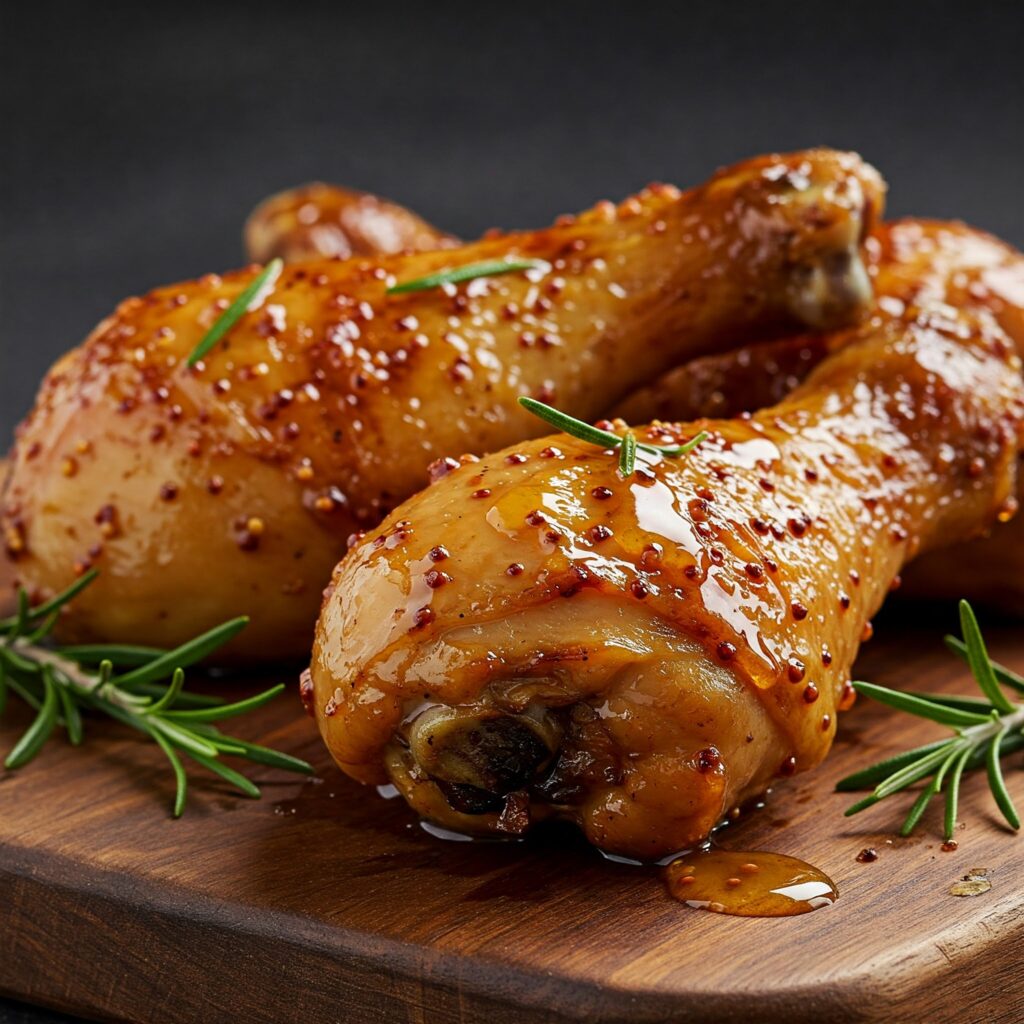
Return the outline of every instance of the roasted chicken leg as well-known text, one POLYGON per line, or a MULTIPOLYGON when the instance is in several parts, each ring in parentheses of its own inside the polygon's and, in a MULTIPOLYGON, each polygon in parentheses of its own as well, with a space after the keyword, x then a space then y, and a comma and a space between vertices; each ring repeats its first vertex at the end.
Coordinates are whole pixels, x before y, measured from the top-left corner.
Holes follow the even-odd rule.
POLYGON ((852 155, 820 150, 753 160, 724 171, 690 193, 656 186, 614 208, 610 203, 541 231, 496 236, 453 250, 367 259, 306 261, 288 266, 254 308, 193 368, 186 361, 225 308, 255 279, 256 269, 174 285, 128 300, 52 370, 19 433, 3 501, 2 531, 21 583, 40 595, 63 588, 90 564, 102 572, 58 627, 64 639, 109 639, 169 647, 237 613, 254 620, 230 652, 238 659, 305 654, 322 589, 350 534, 366 527, 427 482, 432 459, 436 476, 459 464, 443 458, 453 451, 485 452, 543 432, 544 427, 515 404, 519 395, 541 397, 585 418, 596 417, 634 388, 687 358, 736 340, 856 319, 871 296, 859 249, 883 202, 878 174, 852 155), (536 260, 534 270, 391 295, 387 288, 440 270, 515 256, 536 260))
POLYGON ((577 821, 593 844, 622 855, 652 859, 699 842, 730 808, 765 788, 774 777, 813 768, 831 747, 837 712, 850 704, 850 668, 873 615, 906 562, 920 552, 974 536, 1011 512, 1024 409, 1019 357, 994 316, 985 309, 929 302, 910 316, 885 310, 851 335, 783 403, 745 418, 652 426, 640 437, 654 444, 678 443, 706 430, 710 437, 685 459, 647 457, 628 479, 619 472, 617 454, 563 435, 520 444, 457 470, 397 509, 350 552, 337 568, 319 621, 306 697, 328 746, 343 771, 366 783, 392 782, 421 815, 459 831, 521 833, 538 819, 555 816, 577 821))

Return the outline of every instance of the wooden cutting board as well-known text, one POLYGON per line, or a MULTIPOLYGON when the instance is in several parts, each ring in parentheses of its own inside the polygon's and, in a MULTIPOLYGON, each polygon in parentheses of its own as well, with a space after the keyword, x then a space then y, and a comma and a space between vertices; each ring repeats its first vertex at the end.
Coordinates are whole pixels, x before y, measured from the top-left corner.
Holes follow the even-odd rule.
MULTIPOLYGON (((940 852, 938 808, 910 841, 893 837, 909 801, 899 797, 852 820, 841 815, 850 797, 832 793, 835 780, 874 759, 932 738, 942 730, 864 702, 844 717, 834 752, 822 769, 779 785, 762 809, 719 833, 722 847, 792 853, 824 869, 838 884, 841 899, 828 909, 785 919, 738 919, 692 910, 668 897, 655 870, 608 863, 569 831, 554 831, 525 843, 485 844, 443 841, 424 832, 399 800, 388 801, 346 779, 331 765, 293 690, 287 697, 236 724, 239 734, 312 760, 320 777, 305 781, 258 766, 249 773, 265 788, 259 803, 232 796, 216 779, 195 774, 191 805, 180 822, 168 817, 172 780, 158 752, 116 725, 89 720, 86 746, 76 751, 57 739, 22 772, 0 774, 0 992, 88 1017, 151 1022, 372 1022, 524 1024, 563 1021, 611 1022, 852 1021, 1010 1022, 1024 1020, 1024 841, 1000 827, 982 776, 965 782, 958 851, 940 852), (971 899, 951 896, 949 885, 979 866, 991 878, 991 891, 971 899), (863 847, 878 849, 877 862, 857 862, 863 847)), ((914 622, 906 608, 889 610, 858 666, 860 676, 888 684, 970 693, 966 670, 939 643, 952 608, 914 622)), ((1009 625, 987 630, 996 657, 1024 670, 1024 637, 1009 625)), ((13 704, 0 726, 0 749, 7 750, 29 717, 13 704)), ((1024 774, 1018 754, 1008 768, 1008 787, 1024 807, 1024 774)), ((269 679, 250 679, 225 687, 233 696, 269 679)), ((279 674, 294 683, 297 668, 279 674)))

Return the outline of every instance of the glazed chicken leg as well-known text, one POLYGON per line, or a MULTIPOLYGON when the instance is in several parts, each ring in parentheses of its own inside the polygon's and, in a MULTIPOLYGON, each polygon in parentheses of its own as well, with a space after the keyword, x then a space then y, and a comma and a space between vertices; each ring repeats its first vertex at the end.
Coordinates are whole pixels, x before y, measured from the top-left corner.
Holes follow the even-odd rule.
MULTIPOLYGON (((996 238, 958 223, 910 219, 880 226, 867 244, 868 266, 879 308, 911 318, 919 307, 937 302, 989 310, 1024 356, 1024 256, 996 238)), ((810 334, 704 357, 668 373, 656 383, 637 392, 618 407, 615 413, 630 423, 655 419, 686 420, 707 416, 733 416, 779 402, 843 339, 841 335, 810 334)), ((1024 516, 995 525, 991 535, 916 560, 904 576, 901 595, 951 600, 963 597, 991 604, 1005 613, 1024 615, 1024 516)), ((1024 477, 1018 483, 1017 500, 1024 503, 1024 477)))
POLYGON ((646 457, 633 475, 623 479, 615 454, 563 435, 521 444, 461 468, 400 507, 350 552, 337 569, 319 621, 307 697, 330 751, 344 771, 367 784, 391 781, 420 814, 460 831, 520 833, 539 818, 555 816, 578 822, 592 843, 620 854, 650 859, 697 843, 733 807, 781 776, 811 768, 827 754, 838 713, 851 701, 850 669, 871 618, 906 561, 922 551, 974 536, 1010 512, 1024 413, 1020 365, 1009 338, 988 311, 934 304, 907 319, 882 312, 816 368, 785 402, 747 418, 651 427, 640 437, 655 444, 678 443, 705 429, 710 437, 685 459, 646 457))
POLYGON ((312 260, 287 266, 254 308, 193 368, 185 362, 226 306, 254 281, 256 269, 170 286, 126 302, 50 372, 18 438, 3 504, 3 532, 21 582, 40 595, 61 589, 91 564, 102 572, 58 627, 64 639, 102 639, 171 646, 237 613, 254 619, 231 652, 238 659, 306 653, 320 593, 351 532, 366 528, 428 481, 427 465, 436 459, 435 476, 458 464, 442 458, 452 451, 486 452, 543 432, 543 425, 516 406, 516 397, 530 393, 590 419, 670 366, 731 341, 853 320, 866 309, 871 292, 858 250, 883 202, 879 176, 854 156, 821 150, 754 160, 723 171, 691 193, 656 187, 614 208, 610 203, 541 231, 499 236, 447 251, 342 261, 312 260), (392 295, 386 288, 442 270, 510 257, 534 259, 533 270, 392 295))

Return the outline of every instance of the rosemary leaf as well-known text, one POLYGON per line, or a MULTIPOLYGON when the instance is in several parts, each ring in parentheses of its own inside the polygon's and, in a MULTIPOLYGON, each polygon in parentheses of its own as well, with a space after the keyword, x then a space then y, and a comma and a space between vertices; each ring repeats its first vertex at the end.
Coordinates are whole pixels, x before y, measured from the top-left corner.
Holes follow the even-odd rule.
POLYGON ((24 657, 13 647, 8 644, 0 644, 0 660, 5 661, 10 669, 28 674, 37 674, 41 671, 41 667, 34 662, 24 657))
MULTIPOLYGON (((220 706, 226 703, 222 697, 193 693, 185 691, 180 693, 175 705, 175 709, 179 709, 220 706)), ((147 696, 156 699, 161 699, 167 687, 159 683, 141 683, 133 686, 130 692, 141 697, 147 696)))
POLYGON ((259 788, 253 783, 235 770, 211 757, 204 756, 190 749, 189 756, 212 772, 216 774, 247 796, 258 800, 261 794, 259 788))
POLYGON ((847 807, 844 813, 844 817, 850 817, 880 802, 882 798, 872 794, 864 798, 847 807))
POLYGON ((956 747, 942 763, 938 771, 916 800, 902 826, 901 835, 906 838, 913 832, 931 801, 942 789, 944 778, 952 763, 957 760, 960 755, 960 749, 956 747))
MULTIPOLYGON (((990 662, 993 671, 1000 683, 1024 694, 1024 678, 1016 673, 996 662, 990 662)), ((962 640, 948 634, 944 639, 947 648, 967 662, 967 646, 962 640)))
POLYGON ((628 477, 632 475, 635 469, 637 448, 637 441, 635 436, 631 431, 627 431, 622 438, 620 446, 620 453, 619 468, 620 472, 624 477, 628 477))
POLYGON ((58 698, 52 675, 48 670, 43 670, 44 695, 43 700, 35 719, 5 759, 4 767, 8 769, 20 768, 34 758, 53 732, 57 720, 58 698))
POLYGON ((938 791, 934 777, 931 782, 920 794, 912 806, 900 830, 900 835, 905 838, 911 834, 923 815, 929 804, 938 791))
MULTIPOLYGON (((1020 732, 1008 732, 1003 738, 1000 748, 1000 757, 1005 757, 1020 750, 1024 749, 1024 735, 1020 732)), ((966 770, 971 770, 982 767, 986 760, 986 750, 984 746, 976 746, 971 753, 966 765, 966 770)))
MULTIPOLYGON (((239 756, 244 756, 250 761, 290 771, 308 775, 314 774, 314 768, 308 762, 288 754, 232 737, 232 742, 239 750, 239 756)), ((194 729, 213 743, 219 745, 222 734, 214 726, 197 725, 194 729)))
POLYGON ((947 755, 947 751, 940 749, 926 755, 915 762, 896 772, 877 786, 874 791, 874 795, 882 799, 908 787, 920 779, 930 774, 931 770, 941 763, 947 755))
MULTIPOLYGON (((31 609, 29 613, 30 620, 34 620, 51 614, 61 608, 92 583, 99 574, 97 569, 92 569, 85 573, 67 588, 49 600, 31 609)), ((17 616, 0 620, 0 632, 6 632, 14 627, 17 621, 17 616)), ((20 590, 19 595, 25 591, 20 590)))
POLYGON ((1007 730, 1005 725, 991 741, 988 748, 987 761, 987 773, 990 786, 997 805, 1008 823, 1015 830, 1020 830, 1020 819, 1005 785, 1001 767, 1001 744, 1007 730))
POLYGON ((165 717, 180 722, 212 722, 244 714, 269 702, 279 695, 285 688, 284 684, 278 684, 271 688, 250 698, 230 704, 223 704, 216 707, 178 711, 168 711, 165 717))
POLYGON ((17 610, 11 633, 12 637, 16 638, 22 635, 26 630, 29 619, 29 600, 27 592, 22 588, 18 590, 17 599, 17 610))
POLYGON ((194 733, 162 718, 152 717, 148 720, 152 723, 153 730, 161 732, 169 740, 177 746, 191 754, 197 753, 203 756, 214 757, 218 756, 218 752, 215 746, 194 733))
POLYGON ((884 704, 939 723, 952 726, 967 726, 987 723, 991 720, 989 715, 985 715, 945 706, 926 699, 866 682, 858 681, 853 684, 857 691, 884 704))
POLYGON ((189 726, 189 731, 200 736, 216 749, 218 754, 225 754, 242 757, 246 757, 246 748, 237 738, 225 735, 218 730, 197 725, 189 726))
POLYGON ((56 688, 60 702, 64 724, 70 744, 76 746, 80 745, 83 739, 83 724, 79 709, 67 687, 59 684, 56 688))
POLYGON ((141 713, 150 716, 158 715, 175 704, 182 690, 185 676, 183 668, 179 667, 174 670, 171 683, 157 700, 151 704, 142 708, 141 713))
POLYGON ((307 775, 313 775, 315 770, 311 764, 299 758, 260 745, 243 743, 244 756, 251 761, 273 767, 307 775))
POLYGON ((707 431, 701 431, 688 441, 680 445, 672 446, 652 446, 657 453, 668 457, 678 457, 688 454, 709 437, 707 431))
POLYGON ((137 684, 152 682, 167 675, 178 667, 185 668, 201 660, 225 643, 243 629, 249 621, 247 617, 239 617, 214 628, 170 651, 165 652, 150 662, 122 675, 112 677, 110 682, 121 688, 130 689, 137 684))
POLYGON ((187 798, 188 781, 186 773, 180 759, 171 744, 158 732, 153 731, 150 734, 164 753, 171 765, 175 776, 176 790, 172 813, 175 819, 180 818, 183 813, 187 798))
POLYGON ((980 714, 989 717, 994 709, 990 702, 983 698, 955 695, 945 695, 927 694, 914 691, 903 690, 902 692, 942 706, 980 714))
POLYGON ((124 667, 134 667, 145 664, 166 653, 164 649, 128 645, 84 644, 82 645, 62 645, 61 652, 64 657, 85 665, 98 665, 101 661, 108 660, 115 666, 124 667))
POLYGON ((961 601, 959 606, 961 627, 966 648, 968 664, 980 688, 991 704, 1004 714, 1013 712, 1014 706, 1002 690, 997 680, 973 610, 967 601, 961 601))
POLYGON ((944 837, 947 842, 952 839, 955 831, 961 780, 965 765, 972 752, 971 748, 967 748, 957 757, 953 765, 947 795, 944 822, 944 837))
POLYGON ((529 412, 565 433, 602 447, 618 447, 623 439, 619 435, 601 429, 570 416, 540 401, 527 397, 520 397, 517 402, 529 412))
POLYGON ((899 769, 916 761, 922 756, 941 747, 947 746, 951 741, 946 738, 913 749, 886 759, 843 778, 836 785, 836 791, 844 792, 860 790, 869 787, 873 787, 899 769))
POLYGON ((279 257, 270 261, 260 273, 223 312, 192 351, 187 360, 187 366, 193 367, 225 336, 246 312, 259 308, 266 296, 272 288, 283 268, 283 262, 279 257))
POLYGON ((483 261, 437 272, 391 286, 386 289, 386 294, 391 295, 434 289, 447 284, 456 284, 467 280, 535 269, 547 269, 549 265, 544 260, 508 257, 503 259, 483 261))

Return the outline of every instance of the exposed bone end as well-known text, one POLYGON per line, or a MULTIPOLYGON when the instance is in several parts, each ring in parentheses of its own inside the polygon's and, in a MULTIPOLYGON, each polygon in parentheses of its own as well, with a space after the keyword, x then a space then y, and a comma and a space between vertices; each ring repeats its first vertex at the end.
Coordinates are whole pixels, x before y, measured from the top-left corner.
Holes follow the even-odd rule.
POLYGON ((872 285, 858 248, 854 246, 845 252, 831 254, 796 268, 788 296, 788 304, 792 313, 810 327, 817 329, 829 329, 847 324, 868 307, 872 299, 872 285))
MULTIPOLYGON (((511 795, 521 791, 541 776, 550 765, 561 743, 562 731, 554 716, 544 709, 532 708, 518 715, 471 707, 434 707, 418 716, 409 727, 409 752, 419 770, 435 783, 452 809, 463 814, 484 814, 505 809, 511 795)), ((513 815, 509 820, 517 822, 523 815, 513 815)))

